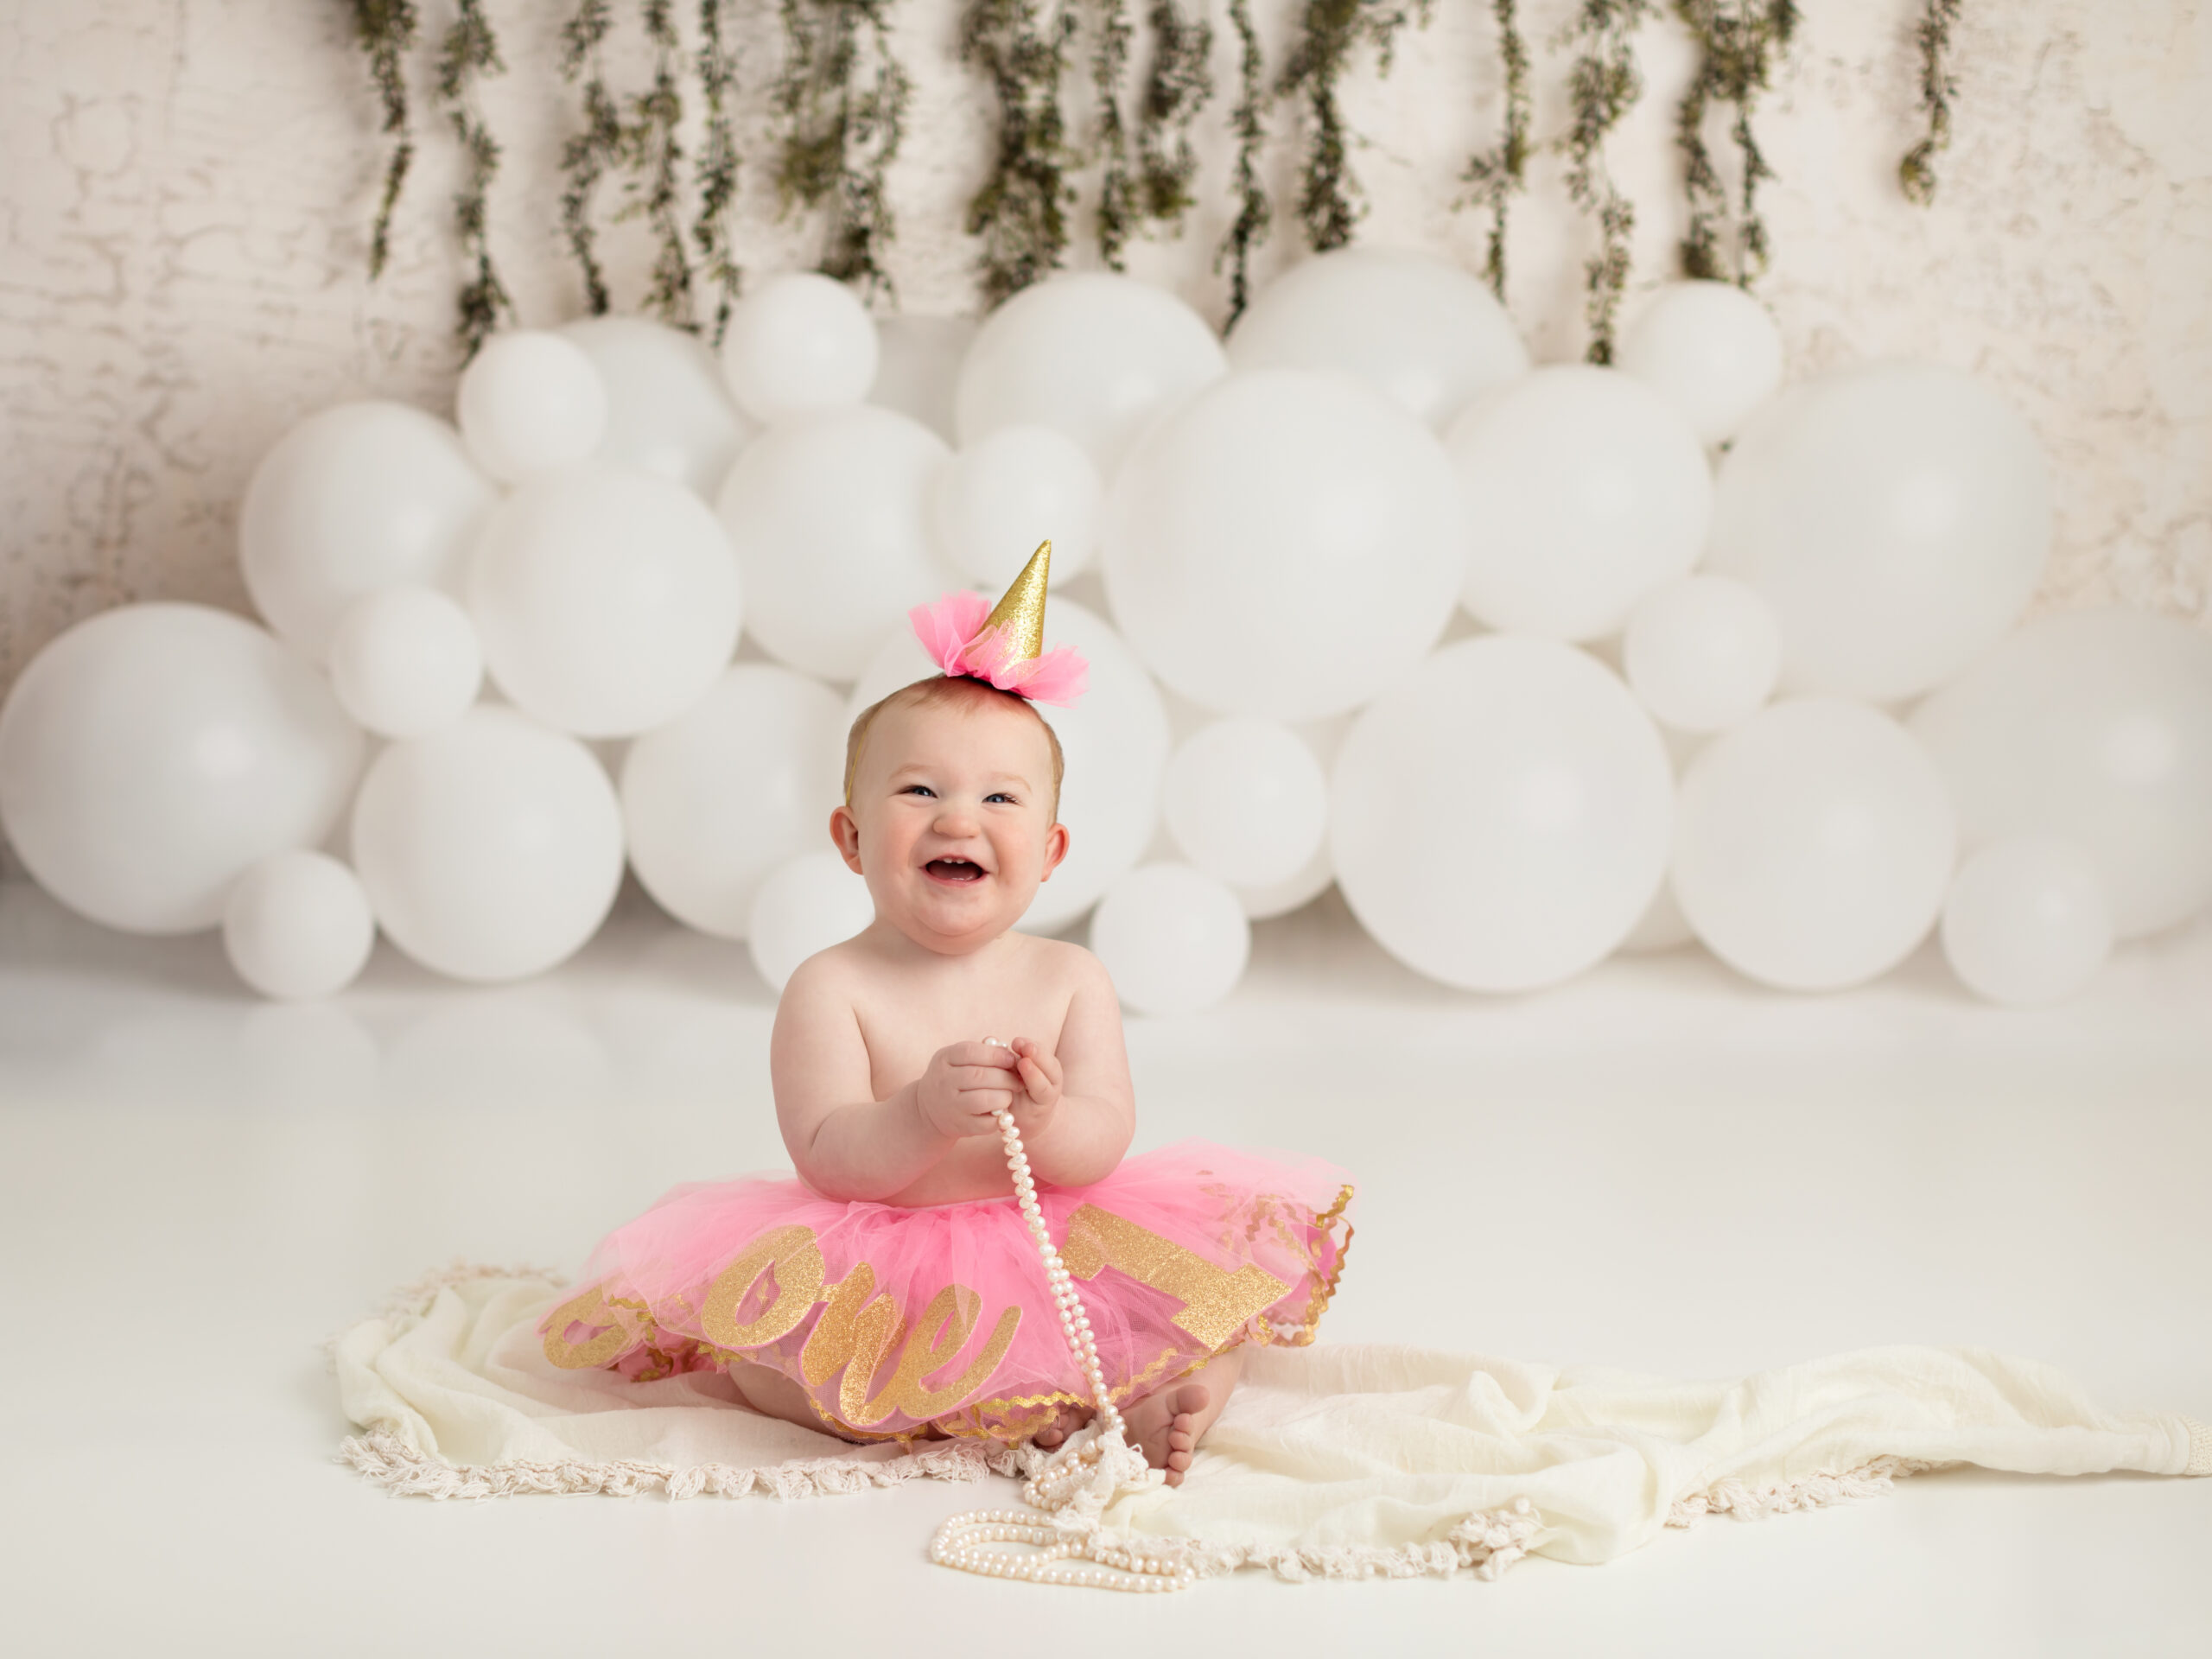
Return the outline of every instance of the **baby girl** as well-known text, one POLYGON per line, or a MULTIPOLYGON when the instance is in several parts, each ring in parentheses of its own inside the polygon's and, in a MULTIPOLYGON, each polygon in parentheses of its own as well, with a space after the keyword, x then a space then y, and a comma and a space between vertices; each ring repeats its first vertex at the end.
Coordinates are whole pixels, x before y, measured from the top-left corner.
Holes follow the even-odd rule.
POLYGON ((1128 1159, 1135 1108, 1115 991, 1102 964, 1081 946, 1014 931, 1037 890, 1067 855, 1071 831, 1057 821, 1063 758, 1057 736, 1028 698, 1079 695, 1080 658, 1040 650, 1047 545, 987 620, 979 597, 960 594, 916 613, 917 627, 947 673, 900 689, 860 715, 849 736, 846 800, 830 821, 837 849, 868 884, 875 919, 862 933, 804 962, 782 994, 770 1054, 779 1122, 798 1179, 760 1178, 681 1186, 602 1242, 586 1273, 588 1286, 542 1326, 547 1355, 562 1366, 609 1366, 634 1379, 719 1369, 754 1409, 855 1440, 967 1435, 1054 1446, 1090 1415, 1090 1385, 1071 1358, 1043 1266, 1015 1202, 995 1114, 1012 1110, 1053 1242, 1077 1282, 1108 1386, 1148 1462, 1177 1485, 1235 1384, 1246 1343, 1307 1343, 1341 1272, 1351 1188, 1341 1170, 1189 1141, 1128 1159))

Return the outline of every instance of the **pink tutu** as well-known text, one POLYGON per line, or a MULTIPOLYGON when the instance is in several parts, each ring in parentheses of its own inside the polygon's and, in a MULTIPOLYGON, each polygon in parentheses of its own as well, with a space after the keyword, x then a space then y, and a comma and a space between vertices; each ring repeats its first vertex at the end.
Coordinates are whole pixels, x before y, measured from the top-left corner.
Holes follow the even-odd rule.
MULTIPOLYGON (((825 1199, 791 1178, 749 1177, 680 1186, 601 1241, 587 1264, 582 1291, 550 1313, 539 1328, 548 1358, 565 1369, 609 1368, 638 1380, 750 1361, 798 1382, 826 1425, 843 1436, 904 1440, 929 1432, 1024 1441, 1065 1405, 1089 1403, 1088 1389, 1066 1348, 1033 1242, 1012 1196, 921 1208, 825 1199)), ((1191 1141, 1133 1158, 1089 1187, 1038 1186, 1047 1228, 1077 1281, 1107 1378, 1118 1402, 1147 1395, 1242 1342, 1307 1344, 1335 1289, 1351 1236, 1351 1185, 1344 1172, 1316 1160, 1274 1158, 1191 1141)))

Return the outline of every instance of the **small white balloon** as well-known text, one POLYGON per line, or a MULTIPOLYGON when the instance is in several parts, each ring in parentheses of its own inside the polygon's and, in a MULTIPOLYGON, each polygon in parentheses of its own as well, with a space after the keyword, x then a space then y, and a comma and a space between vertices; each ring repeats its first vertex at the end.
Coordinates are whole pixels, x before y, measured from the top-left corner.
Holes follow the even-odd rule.
POLYGON ((1530 368, 1528 351, 1504 308, 1477 276, 1449 261, 1416 251, 1347 246, 1307 258, 1262 288, 1230 335, 1226 353, 1233 369, 1290 368, 1344 372, 1361 378, 1439 431, 1475 398, 1520 378, 1530 368))
POLYGON ((774 868, 827 842, 829 817, 842 796, 842 751, 847 724, 842 699, 819 682, 773 664, 746 664, 729 668, 702 699, 670 723, 644 733, 631 743, 620 772, 620 789, 631 862, 649 893, 680 921, 723 938, 743 939, 760 885, 774 868))
POLYGON ((1090 924, 1090 948, 1106 969, 1123 1005, 1140 1014, 1166 1015, 1201 1012, 1223 1000, 1240 980, 1249 959, 1250 925, 1235 894, 1222 881, 1184 864, 1154 863, 1134 869, 1115 882, 1101 899, 1090 924))
POLYGON ((684 487, 637 469, 594 464, 527 480, 500 506, 476 547, 468 584, 469 601, 492 677, 513 703, 549 725, 592 738, 626 735, 671 720, 702 696, 731 659, 741 628, 740 578, 730 542, 716 516, 684 487))
POLYGON ((470 542, 498 499, 496 486, 473 462, 457 430, 419 410, 397 403, 373 401, 339 404, 311 415, 291 428, 257 464, 240 509, 239 544, 243 578, 256 608, 277 635, 318 663, 341 613, 359 596, 388 586, 411 584, 457 588, 470 542))
POLYGON ((956 439, 955 402, 960 366, 981 326, 977 320, 969 317, 895 315, 878 321, 879 360, 877 372, 867 400, 922 423, 950 443, 956 439))
POLYGON ((1621 370, 1650 385, 1681 411, 1704 444, 1715 445, 1732 438, 1748 416, 1781 387, 1784 370, 1783 345, 1778 327, 1764 304, 1735 283, 1700 280, 1666 284, 1656 293, 1624 328, 1613 360, 1621 370))
POLYGON ((619 887, 623 867, 622 815, 613 787, 601 765, 581 743, 505 707, 480 705, 441 731, 391 744, 370 765, 351 819, 353 859, 378 925, 401 951, 436 972, 463 980, 494 982, 521 978, 553 967, 582 945, 603 921, 619 887))
POLYGON ((322 842, 342 814, 361 767, 365 739, 303 657, 245 619, 206 607, 168 603, 127 606, 101 613, 61 633, 32 658, 0 707, 0 826, 34 879, 62 904, 105 925, 142 934, 181 934, 215 925, 237 877, 269 854, 322 842))
POLYGON ((1789 990, 1835 990, 1873 978, 1904 959, 1933 927, 1955 862, 1955 818, 1941 779, 1925 750, 1893 719, 1862 704, 1827 697, 1779 702, 1713 740, 1689 765, 1681 784, 1672 878, 1675 897, 1700 940, 1745 976, 1789 990))
POLYGON ((456 396, 457 419, 470 454, 486 474, 510 485, 538 471, 581 462, 595 453, 607 432, 608 406, 606 387, 591 358, 572 340, 550 331, 518 330, 495 334, 484 344, 462 373, 456 396))
POLYGON ((301 849, 273 855, 254 866, 233 886, 222 918, 225 950, 234 969, 249 986, 272 999, 305 999, 331 995, 352 982, 369 958, 376 931, 366 893, 351 868, 324 853, 301 849))
POLYGON ((1195 867, 1237 889, 1271 887, 1297 877, 1312 863, 1327 836, 1328 783, 1313 750, 1293 729, 1278 722, 1242 718, 1214 721, 1182 742, 1167 766, 1162 800, 1166 822, 1179 849, 1195 867))
POLYGON ((1082 446, 1052 428, 1031 424, 1001 427, 956 454, 937 475, 930 493, 930 518, 935 548, 947 564, 989 592, 1002 591, 1018 575, 1041 541, 1052 541, 1052 580, 1054 588, 1088 568, 1097 547, 1103 490, 1096 468, 1082 446))
POLYGON ((1703 548, 1712 510, 1712 478, 1703 448, 1685 419, 1655 391, 1617 370, 1572 364, 1539 369, 1471 408, 1452 426, 1446 441, 1467 502, 1471 550, 1460 597, 1471 615, 1501 631, 1567 640, 1592 640, 1618 630, 1637 599, 1693 568, 1703 548))
POLYGON ((2018 1006, 2046 1005, 2068 999, 2087 985, 2109 954, 2113 935, 2111 911, 2095 861, 2075 844, 2055 837, 2019 836, 1993 842, 1967 856, 1953 879, 1945 901, 1941 934, 1947 957, 1962 983, 1988 1001, 2018 1006))
POLYGON ((482 652, 474 626, 460 603, 436 589, 408 586, 386 588, 359 600, 344 613, 331 640, 327 665, 333 689, 346 711, 371 731, 392 739, 420 735, 456 720, 476 700, 483 673, 482 652))
POLYGON ((779 994, 799 966, 811 956, 857 935, 873 923, 875 912, 863 877, 851 871, 838 854, 827 849, 799 855, 779 866, 760 883, 749 912, 746 936, 752 960, 764 979, 779 994))
POLYGON ((1680 731, 1713 732, 1745 719, 1763 706, 1773 691, 1780 667, 1780 634, 1772 610, 1754 589, 1731 578, 1699 574, 1673 581, 1647 594, 1630 612, 1623 646, 1624 668, 1630 684, 1656 719, 1680 731))
POLYGON ((758 429, 732 399, 713 349, 690 333, 639 317, 597 316, 572 321, 557 332, 585 351, 600 373, 607 399, 606 431, 593 457, 601 461, 635 467, 686 486, 704 499, 712 501, 742 446, 758 429))
POLYGON ((1334 883, 1336 868, 1325 837, 1305 866, 1292 876, 1273 884, 1231 888, 1249 921, 1269 919, 1290 913, 1315 900, 1334 883))
POLYGON ((867 397, 877 373, 879 353, 876 326, 860 298, 842 282, 815 271, 792 271, 772 276, 753 287, 733 306, 720 351, 722 370, 739 405, 759 421, 772 422, 798 414, 858 404, 867 397))

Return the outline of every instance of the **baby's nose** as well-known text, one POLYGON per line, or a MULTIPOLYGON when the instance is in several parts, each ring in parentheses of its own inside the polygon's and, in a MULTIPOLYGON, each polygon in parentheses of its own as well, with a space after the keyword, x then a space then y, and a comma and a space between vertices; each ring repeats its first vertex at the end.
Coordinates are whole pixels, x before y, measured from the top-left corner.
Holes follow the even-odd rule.
POLYGON ((948 802, 942 805, 935 821, 935 828, 938 833, 950 838, 957 838, 975 834, 978 828, 977 816, 972 808, 958 803, 948 802))

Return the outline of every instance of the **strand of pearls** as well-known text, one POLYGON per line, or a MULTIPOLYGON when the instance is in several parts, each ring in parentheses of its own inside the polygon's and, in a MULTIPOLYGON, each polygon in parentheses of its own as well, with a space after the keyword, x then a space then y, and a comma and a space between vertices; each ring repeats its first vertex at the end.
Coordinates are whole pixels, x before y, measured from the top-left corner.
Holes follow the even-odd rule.
MULTIPOLYGON (((1126 1425, 1107 1384, 1085 1309, 1073 1285, 1072 1276, 1051 1240, 1018 1127, 1009 1109, 995 1113, 1016 1198, 1044 1268, 1065 1340, 1089 1385, 1096 1414, 1090 1434, 1060 1449, 1037 1468, 1021 1490, 1030 1511, 980 1510, 954 1515, 941 1524, 930 1549, 932 1561, 981 1575, 1151 1593, 1186 1588, 1195 1576, 1178 1554, 1106 1541, 1095 1532, 1072 1534, 1037 1515, 1066 1508, 1078 1491, 1096 1483, 1102 1458, 1128 1459, 1126 1425), (981 1548, 981 1545, 1013 1542, 1036 1547, 1030 1554, 981 1548)), ((1010 1046, 988 1037, 989 1046, 1010 1046)))

